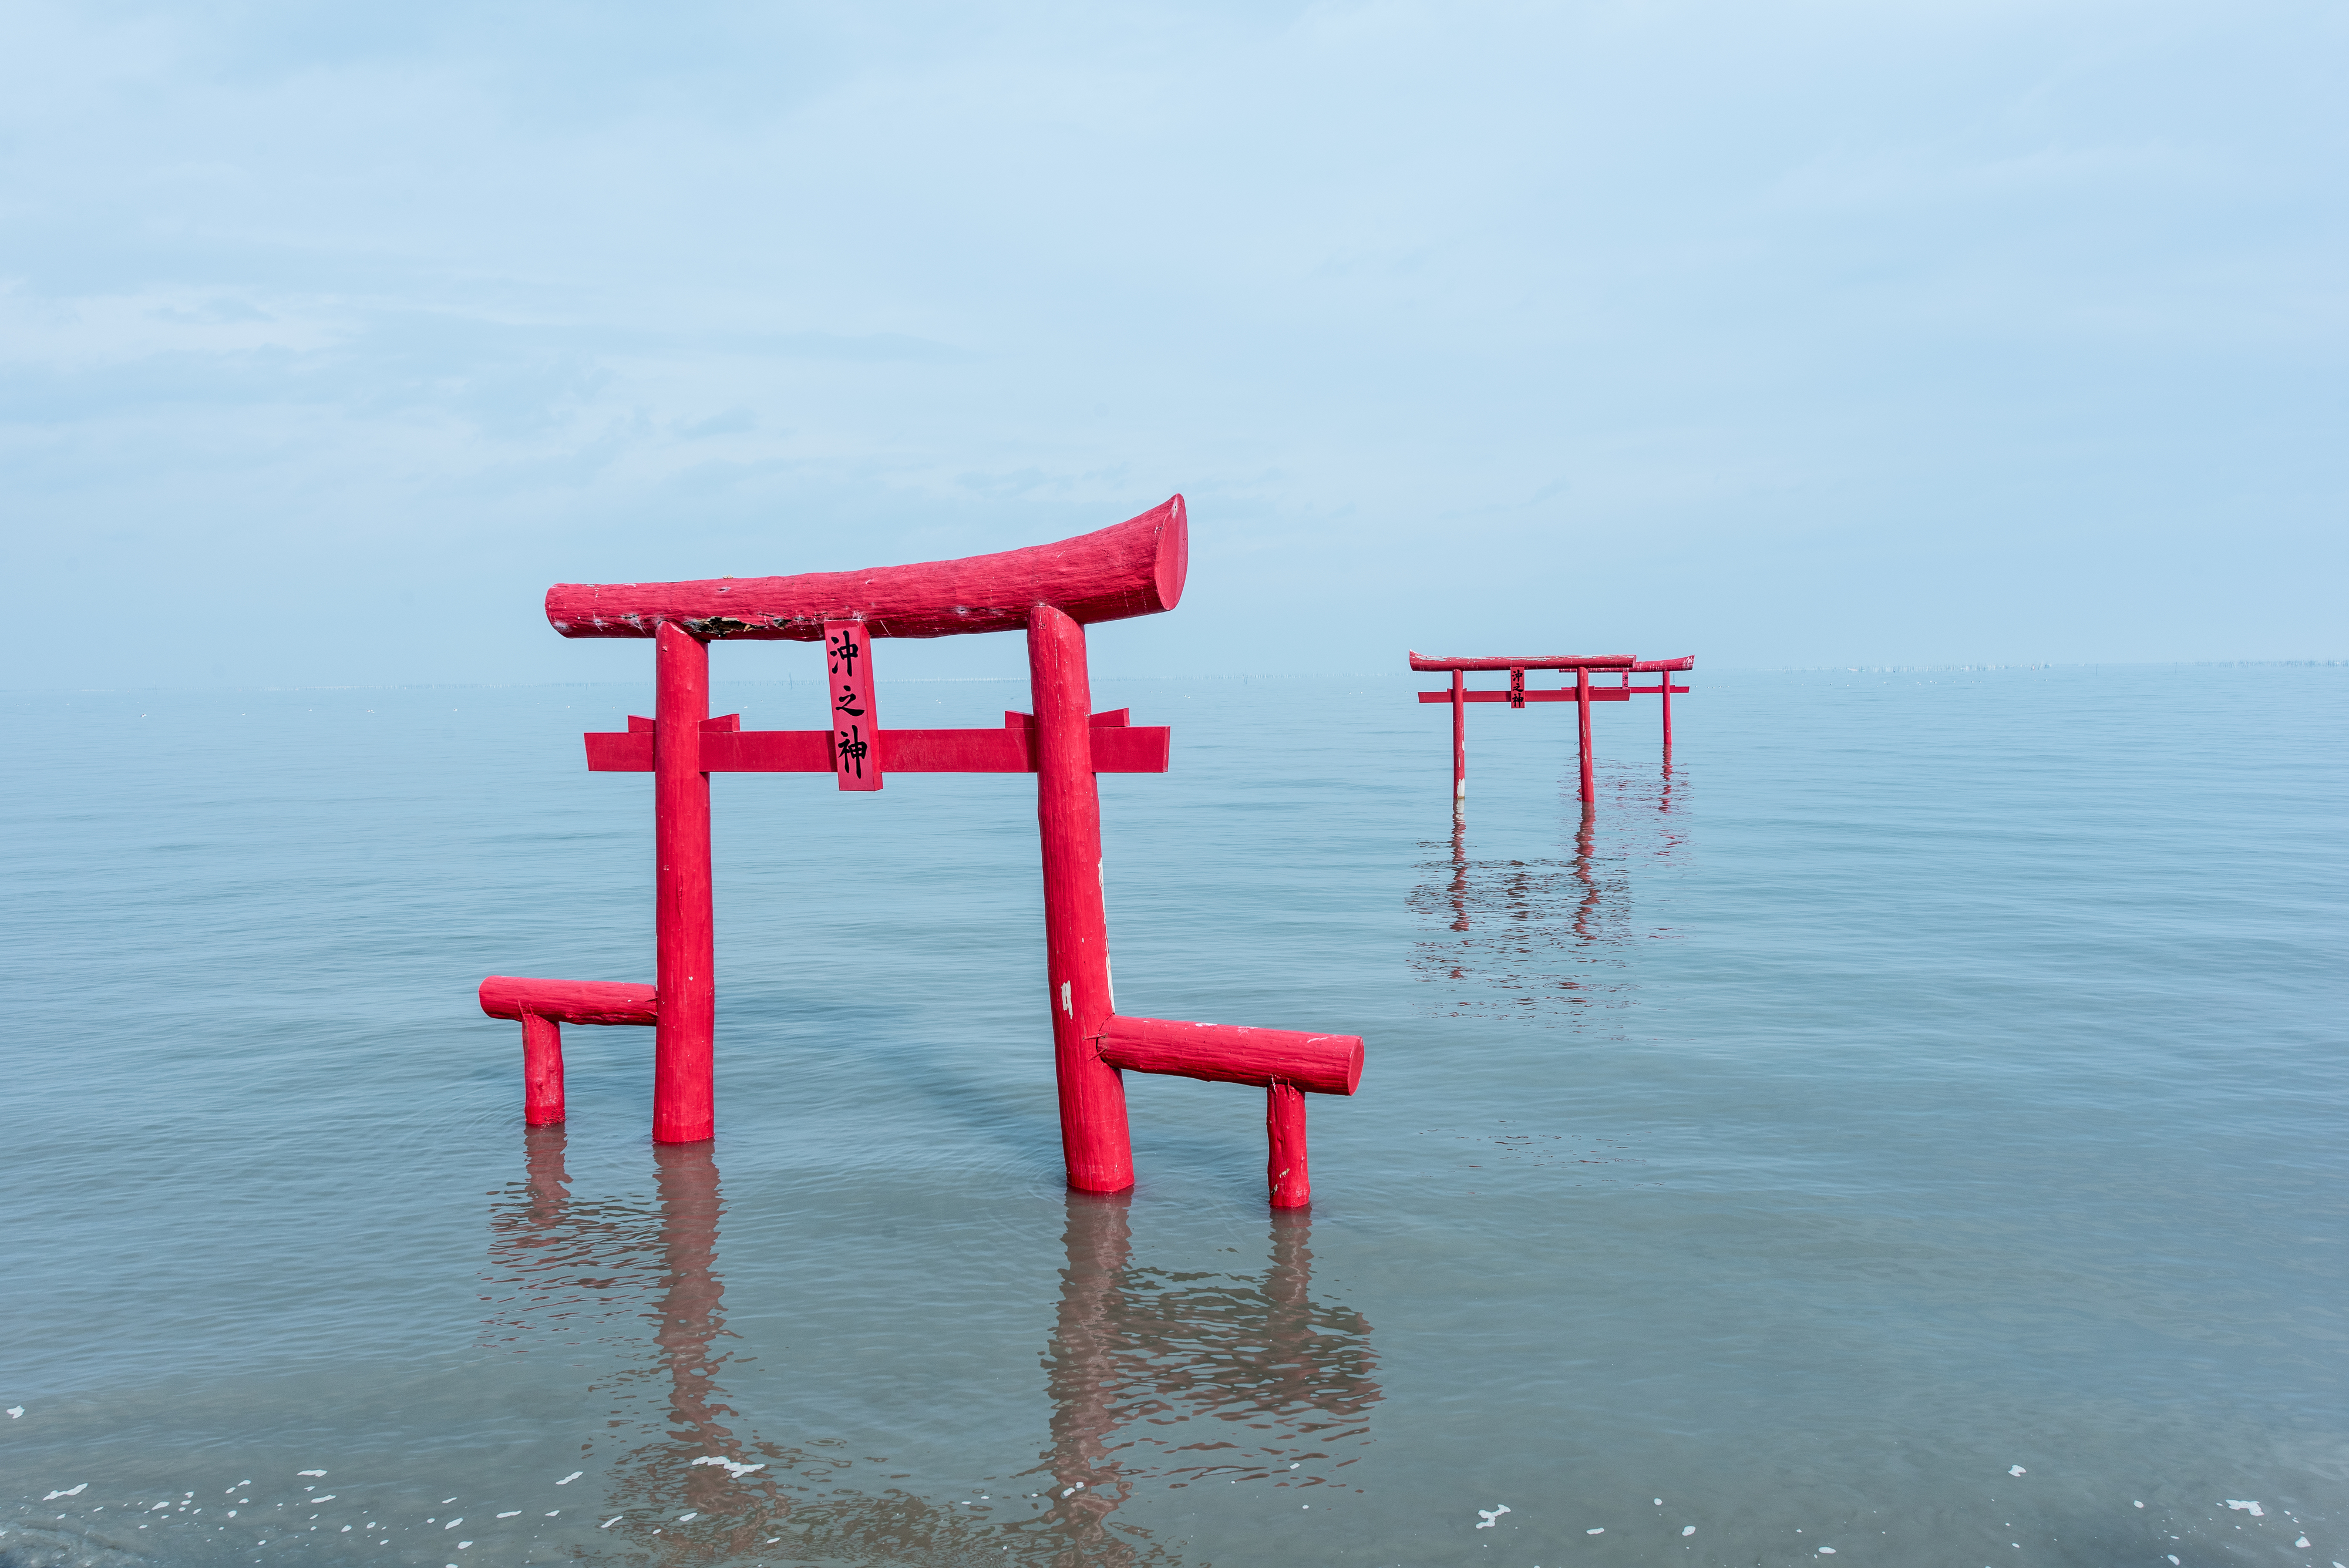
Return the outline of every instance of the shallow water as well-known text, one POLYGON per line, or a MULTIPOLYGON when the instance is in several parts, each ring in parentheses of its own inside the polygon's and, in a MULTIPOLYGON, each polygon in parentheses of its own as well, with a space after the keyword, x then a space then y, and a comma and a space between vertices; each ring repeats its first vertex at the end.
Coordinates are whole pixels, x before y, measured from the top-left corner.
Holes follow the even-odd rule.
MULTIPOLYGON (((1465 826, 1450 818, 1446 716, 1402 679, 1100 681, 1096 703, 1176 727, 1173 773, 1103 779, 1112 935, 1123 1012, 1362 1033, 1371 1058, 1359 1096, 1313 1099, 1310 1214, 1265 1210, 1261 1097, 1247 1088, 1129 1076, 1140 1186, 1122 1200, 1064 1194, 1053 1121, 1031 788, 1019 777, 900 777, 866 797, 797 776, 719 779, 719 1136, 713 1146, 649 1146, 649 1031, 568 1029, 570 1123, 524 1131, 515 1026, 481 1018, 471 988, 489 971, 650 980, 649 777, 586 774, 575 734, 646 709, 646 688, 90 694, 8 697, 9 1173, 1 1335, 0 1563, 2160 1563, 2349 1562, 2342 943, 2349 875, 2349 669, 2132 669, 1695 676, 1667 775, 1651 705, 1598 710, 1600 801, 1586 833, 1574 798, 1571 709, 1474 709, 1465 826)), ((723 680, 786 668, 792 650, 719 649, 718 705, 756 728, 812 725, 810 687, 723 680)), ((976 682, 883 685, 893 723, 994 725, 1022 688, 976 682)))

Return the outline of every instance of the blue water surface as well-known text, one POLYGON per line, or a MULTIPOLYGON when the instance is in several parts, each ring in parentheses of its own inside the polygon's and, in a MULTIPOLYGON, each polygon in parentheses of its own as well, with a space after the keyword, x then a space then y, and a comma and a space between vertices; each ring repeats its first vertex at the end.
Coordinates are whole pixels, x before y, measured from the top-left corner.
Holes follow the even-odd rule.
MULTIPOLYGON (((1121 1012, 1362 1033, 1361 1093, 1311 1102, 1312 1210, 1268 1212, 1259 1092, 1129 1076, 1139 1186, 1121 1199, 1071 1198, 1058 1165, 1031 783, 1022 776, 898 776, 875 795, 796 775, 718 778, 719 1137, 711 1146, 649 1145, 649 1031, 568 1029, 569 1123, 523 1129, 518 1029, 480 1015, 472 989, 487 972, 651 980, 650 778, 585 773, 577 734, 648 710, 644 687, 20 694, 6 698, 7 1187, 0 1338, 0 1563, 1576 1564, 1642 1563, 2183 1564, 2349 1562, 2349 1262, 2343 1255, 2349 669, 2297 667, 1694 674, 1666 770, 1652 699, 1599 708, 1595 810, 1577 803, 1570 706, 1474 709, 1465 817, 1451 815, 1447 710, 1412 701, 1422 677, 1099 681, 1096 705, 1175 726, 1170 774, 1102 778, 1109 913, 1121 1012)), ((719 648, 718 704, 759 729, 818 724, 805 649, 719 648)), ((890 723, 997 725, 1019 683, 882 683, 890 723)))

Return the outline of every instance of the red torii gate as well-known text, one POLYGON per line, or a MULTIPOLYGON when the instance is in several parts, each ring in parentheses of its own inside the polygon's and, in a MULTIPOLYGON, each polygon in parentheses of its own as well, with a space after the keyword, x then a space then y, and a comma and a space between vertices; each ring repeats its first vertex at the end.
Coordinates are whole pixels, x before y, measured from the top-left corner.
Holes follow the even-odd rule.
POLYGON ((1187 522, 1181 495, 1127 522, 1060 543, 957 560, 847 572, 659 584, 555 585, 545 597, 548 619, 564 637, 652 639, 656 651, 656 716, 585 738, 590 771, 652 772, 655 781, 657 983, 653 986, 492 976, 479 989, 484 1012, 523 1023, 527 1123, 564 1120, 560 1023, 651 1024, 656 1031, 653 1138, 662 1144, 712 1137, 715 991, 709 774, 717 771, 833 774, 841 791, 878 792, 889 773, 1033 773, 1038 778, 1049 988, 1065 1162, 1071 1188, 1110 1193, 1133 1185, 1122 1069, 1253 1085, 1268 1090, 1268 1185, 1274 1208, 1304 1207, 1310 1196, 1303 1093, 1353 1094, 1364 1063, 1361 1037, 1116 1016, 1107 960, 1097 772, 1165 772, 1171 731, 1129 726, 1127 710, 1092 714, 1084 626, 1174 609, 1187 575, 1187 522), (1027 632, 1034 714, 1007 712, 1002 730, 886 730, 878 725, 871 639, 1012 630, 1027 632), (708 643, 714 640, 823 641, 831 727, 818 731, 743 731, 738 715, 709 716, 708 643))
POLYGON ((1671 698, 1690 689, 1671 682, 1671 672, 1693 670, 1693 655, 1673 659, 1640 660, 1630 655, 1503 656, 1445 659, 1409 653, 1409 664, 1413 671, 1450 671, 1452 679, 1447 691, 1418 692, 1419 702, 1450 702, 1453 712, 1454 809, 1459 811, 1465 794, 1465 703, 1505 701, 1520 710, 1528 702, 1575 701, 1578 707, 1578 749, 1579 763, 1579 798, 1587 811, 1596 805, 1589 706, 1596 701, 1627 701, 1636 694, 1661 694, 1662 705, 1662 751, 1668 765, 1672 745, 1671 698), (1573 670, 1576 684, 1557 690, 1530 690, 1524 683, 1527 670, 1573 670), (1507 670, 1511 680, 1506 690, 1467 690, 1464 675, 1472 670, 1507 670), (1592 670, 1619 671, 1622 684, 1611 687, 1592 685, 1592 670), (1633 686, 1633 672, 1659 673, 1657 686, 1633 686))

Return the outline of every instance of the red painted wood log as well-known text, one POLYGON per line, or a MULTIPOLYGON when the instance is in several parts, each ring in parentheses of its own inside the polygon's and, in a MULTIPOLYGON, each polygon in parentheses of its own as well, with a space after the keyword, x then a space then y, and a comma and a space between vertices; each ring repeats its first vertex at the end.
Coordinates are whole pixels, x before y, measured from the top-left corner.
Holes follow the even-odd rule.
MULTIPOLYGON (((883 773, 1036 773, 1037 753, 1032 727, 995 730, 884 730, 878 738, 877 750, 883 773)), ((699 758, 703 773, 833 773, 834 735, 829 731, 712 731, 705 727, 700 737, 699 758)), ((1103 726, 1097 716, 1090 732, 1092 771, 1098 773, 1165 773, 1171 758, 1171 729, 1161 726, 1103 726)), ((655 749, 649 732, 588 732, 584 738, 590 772, 653 772, 655 749)))
MULTIPOLYGON (((1527 689, 1522 692, 1523 701, 1530 703, 1549 702, 1575 702, 1579 701, 1576 688, 1568 687, 1557 690, 1527 689)), ((1519 694, 1507 690, 1470 690, 1463 691, 1462 701, 1467 703, 1514 702, 1519 694)), ((1653 688, 1592 687, 1590 696, 1592 701, 1627 701, 1630 695, 1643 691, 1653 692, 1653 688)), ((1450 691, 1419 691, 1418 700, 1423 703, 1451 702, 1453 696, 1450 691)))
POLYGON ((1270 1207, 1276 1210, 1293 1210, 1309 1207, 1311 1194, 1309 1165, 1306 1106, 1303 1095, 1290 1084, 1276 1083, 1268 1086, 1266 1117, 1268 1151, 1267 1175, 1270 1207))
POLYGON ((556 1021, 535 1014, 525 1014, 522 1019, 524 1054, 525 1126, 535 1127, 560 1124, 567 1117, 560 1026, 556 1021))
MULTIPOLYGON (((1662 674, 1657 689, 1637 689, 1642 691, 1653 690, 1659 693, 1661 705, 1662 755, 1668 767, 1673 742, 1671 699, 1675 691, 1686 693, 1688 687, 1672 685, 1669 674, 1662 674)), ((1678 659, 1643 661, 1634 666, 1636 670, 1659 672, 1693 670, 1693 656, 1683 656, 1678 659)))
POLYGON ((714 1136, 714 925, 709 778, 698 757, 709 705, 707 645, 676 624, 658 627, 656 649, 655 807, 657 983, 660 999, 656 1036, 653 1135, 655 1143, 696 1142, 714 1136))
POLYGON ((491 1017, 516 1020, 533 1015, 560 1023, 603 1025, 649 1025, 656 1023, 657 992, 652 985, 507 976, 490 976, 481 982, 478 994, 483 1012, 491 1017))
POLYGON ((1503 656, 1464 658, 1444 658, 1409 653, 1410 668, 1416 671, 1475 670, 1606 669, 1630 668, 1636 663, 1632 655, 1533 656, 1503 656))
POLYGON ((1024 628, 1038 605, 1050 606, 1081 625, 1172 610, 1179 601, 1187 570, 1187 523, 1182 496, 1123 523, 1058 543, 954 560, 840 572, 667 583, 605 585, 557 584, 545 596, 547 619, 560 634, 574 638, 647 638, 662 624, 676 624, 705 639, 820 639, 826 621, 861 620, 872 637, 926 638, 1024 628))
POLYGON ((1452 710, 1455 815, 1462 810, 1465 794, 1464 727, 1464 671, 1454 670, 1449 692, 1437 694, 1421 693, 1421 701, 1428 701, 1431 696, 1448 697, 1452 710))
POLYGON ((557 1125, 565 1119, 564 1075, 560 1030, 561 1023, 647 1025, 656 1022, 656 989, 636 984, 492 975, 483 981, 477 994, 484 1012, 493 1017, 521 1021, 523 1034, 526 1127, 557 1125))
MULTIPOLYGON (((1588 667, 1577 670, 1578 736, 1580 799, 1587 815, 1595 806, 1594 770, 1590 721, 1590 703, 1593 692, 1588 667)), ((1621 700, 1628 701, 1628 691, 1621 700)))
POLYGON ((1116 1070, 1101 1061, 1092 1044, 1113 1011, 1107 958, 1098 790, 1092 762, 1094 736, 1118 732, 1092 728, 1084 628, 1074 618, 1050 605, 1037 605, 1027 628, 1035 724, 1030 732, 1036 753, 1046 932, 1048 983, 1065 1163, 1070 1185, 1081 1192, 1112 1192, 1131 1187, 1133 1178, 1123 1082, 1116 1070))
POLYGON ((1120 1069, 1266 1086, 1281 1083, 1312 1094, 1352 1095, 1358 1086, 1364 1061, 1362 1040, 1359 1036, 1116 1016, 1108 1017, 1099 1037, 1100 1060, 1120 1069))

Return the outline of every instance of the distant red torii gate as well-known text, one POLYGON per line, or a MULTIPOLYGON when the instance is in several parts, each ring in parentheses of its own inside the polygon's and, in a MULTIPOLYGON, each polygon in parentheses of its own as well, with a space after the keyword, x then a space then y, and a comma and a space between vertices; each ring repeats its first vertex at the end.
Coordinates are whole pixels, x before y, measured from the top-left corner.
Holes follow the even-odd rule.
POLYGON ((1589 706, 1596 701, 1627 701, 1636 694, 1661 694, 1662 705, 1662 750, 1668 764, 1672 748, 1671 698, 1690 689, 1671 682, 1669 672, 1693 670, 1693 655, 1672 659, 1640 660, 1631 655, 1433 657, 1410 652, 1409 664, 1413 671, 1450 671, 1452 679, 1447 691, 1418 692, 1419 702, 1449 702, 1453 711, 1454 802, 1456 812, 1465 796, 1465 703, 1505 701, 1520 710, 1529 702, 1577 702, 1580 800, 1587 811, 1596 805, 1589 706), (1558 690, 1529 690, 1524 681, 1527 670, 1573 670, 1575 685, 1558 690), (1511 684, 1505 690, 1466 690, 1464 673, 1475 670, 1508 671, 1511 684), (1592 685, 1593 670, 1619 672, 1622 684, 1611 687, 1592 685), (1647 687, 1631 685, 1633 672, 1659 673, 1659 685, 1647 687))
POLYGON ((1174 609, 1187 575, 1187 521, 1181 495, 1127 522, 1056 544, 956 560, 847 572, 659 584, 557 585, 546 594, 547 618, 564 637, 651 639, 656 648, 656 715, 585 739, 589 770, 655 774, 657 983, 652 985, 491 976, 479 989, 483 1011, 523 1024, 527 1123, 540 1126, 564 1119, 560 1024, 651 1024, 656 1030, 653 1137, 657 1143, 698 1142, 714 1134, 714 938, 709 775, 711 772, 831 773, 841 791, 878 792, 891 772, 1034 773, 1043 867, 1048 983, 1068 1182, 1081 1191, 1120 1192, 1134 1181, 1121 1070, 1253 1085, 1267 1089, 1268 1180, 1274 1208, 1302 1208, 1310 1199, 1303 1093, 1353 1094, 1364 1062, 1360 1037, 1117 1016, 1109 986, 1097 772, 1165 772, 1171 731, 1129 726, 1127 710, 1092 714, 1084 626, 1174 609), (885 730, 878 724, 871 639, 1012 630, 1027 633, 1034 714, 1007 712, 1001 730, 885 730), (709 642, 781 639, 824 643, 830 728, 806 731, 742 731, 738 715, 709 715, 709 642))

